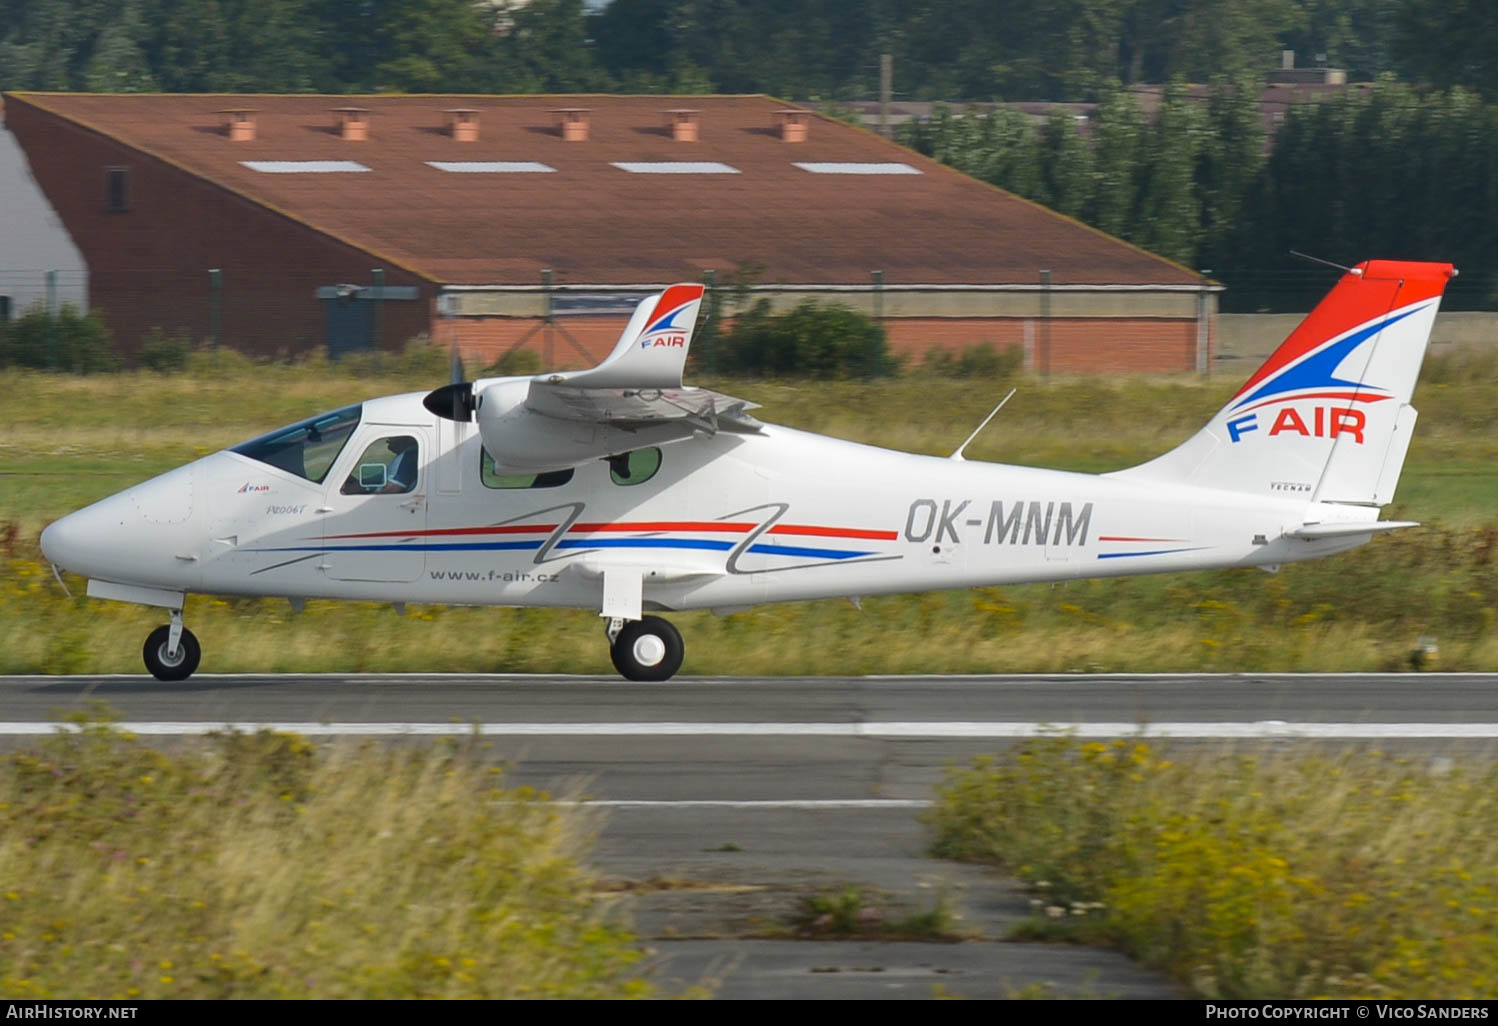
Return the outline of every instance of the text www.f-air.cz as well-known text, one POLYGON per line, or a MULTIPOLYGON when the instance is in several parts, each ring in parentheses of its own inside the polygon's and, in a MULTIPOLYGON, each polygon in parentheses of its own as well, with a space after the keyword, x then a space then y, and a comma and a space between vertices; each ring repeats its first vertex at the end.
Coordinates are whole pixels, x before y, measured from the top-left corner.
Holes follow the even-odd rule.
POLYGON ((434 580, 468 581, 472 582, 483 581, 552 583, 559 581, 559 575, 553 574, 518 571, 502 571, 491 569, 487 571, 429 571, 429 577, 434 580))

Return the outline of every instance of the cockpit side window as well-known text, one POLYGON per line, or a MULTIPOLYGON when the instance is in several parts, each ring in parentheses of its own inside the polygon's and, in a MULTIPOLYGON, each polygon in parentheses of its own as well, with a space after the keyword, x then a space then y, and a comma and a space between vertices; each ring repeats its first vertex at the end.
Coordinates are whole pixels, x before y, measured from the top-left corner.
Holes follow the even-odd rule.
POLYGON ((409 435, 398 435, 378 439, 366 448, 340 490, 344 495, 385 494, 402 494, 411 492, 416 485, 419 472, 420 448, 416 438, 409 435))
POLYGON ((481 481, 485 487, 495 489, 526 489, 559 487, 570 482, 574 474, 573 468, 532 474, 506 475, 497 473, 493 457, 486 449, 481 449, 481 481))
POLYGON ((318 415, 269 433, 234 447, 230 450, 316 483, 322 483, 360 421, 363 404, 356 404, 342 409, 318 415))

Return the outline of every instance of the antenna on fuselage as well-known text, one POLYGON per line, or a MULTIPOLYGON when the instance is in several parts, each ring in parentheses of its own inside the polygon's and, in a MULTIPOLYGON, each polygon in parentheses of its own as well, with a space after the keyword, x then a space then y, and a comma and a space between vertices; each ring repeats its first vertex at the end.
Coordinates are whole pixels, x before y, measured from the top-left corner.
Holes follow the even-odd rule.
POLYGON ((1018 388, 1013 388, 997 405, 982 422, 952 454, 949 459, 961 462, 966 460, 963 454, 965 449, 982 431, 1016 392, 1018 388))
POLYGON ((1352 268, 1344 266, 1328 260, 1292 249, 1288 252, 1293 256, 1312 262, 1335 268, 1345 272, 1351 272, 1352 268))
POLYGON ((65 596, 71 599, 72 595, 61 575, 58 565, 53 562, 50 566, 54 577, 60 586, 65 596))

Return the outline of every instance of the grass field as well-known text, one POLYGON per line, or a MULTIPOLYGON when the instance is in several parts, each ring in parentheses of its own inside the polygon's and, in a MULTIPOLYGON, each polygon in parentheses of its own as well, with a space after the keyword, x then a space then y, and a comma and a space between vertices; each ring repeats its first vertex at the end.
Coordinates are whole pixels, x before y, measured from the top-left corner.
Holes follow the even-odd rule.
POLYGON ((596 825, 588 812, 506 784, 476 741, 434 745, 312 744, 287 734, 220 734, 185 749, 161 751, 109 726, 97 714, 74 717, 79 730, 0 758, 0 998, 15 1001, 46 999, 622 998, 658 996, 658 989, 639 974, 641 953, 611 914, 594 879, 581 863, 596 825))
MULTIPOLYGON (((1382 538, 1352 553, 1267 574, 1250 570, 975 590, 870 600, 777 605, 721 620, 706 613, 673 617, 688 639, 687 673, 1038 672, 1153 670, 1359 670, 1403 668, 1422 637, 1435 639, 1441 669, 1498 669, 1498 564, 1498 430, 1498 358, 1457 356, 1431 362, 1415 397, 1421 419, 1390 518, 1421 520, 1427 527, 1382 538)), ((199 356, 192 375, 123 374, 83 378, 20 372, 0 372, 0 619, 7 627, 0 672, 138 672, 140 640, 162 618, 161 611, 63 596, 41 559, 35 539, 50 520, 169 468, 314 412, 375 395, 428 388, 447 377, 441 359, 390 359, 381 375, 344 365, 252 366, 225 354, 216 366, 199 356)), ((387 606, 314 602, 294 616, 285 602, 193 597, 186 615, 205 645, 204 671, 383 670, 611 672, 596 615, 590 612, 413 607, 403 619, 387 606)), ((1087 471, 1111 470, 1148 459, 1188 437, 1236 390, 1236 379, 1020 380, 1020 392, 968 451, 969 458, 1087 471)), ((948 380, 913 376, 869 382, 723 382, 721 388, 761 403, 766 420, 888 447, 935 454, 949 454, 1008 387, 994 380, 948 380)))
POLYGON ((1069 940, 1116 947, 1147 966, 1165 970, 1198 997, 1238 999, 1487 999, 1498 993, 1498 769, 1492 759, 1401 757, 1370 749, 1240 748, 1219 745, 1165 749, 1133 740, 1082 743, 1060 736, 1036 741, 949 774, 929 819, 940 856, 993 863, 1029 883, 1037 916, 1020 934, 1038 940, 1069 940))

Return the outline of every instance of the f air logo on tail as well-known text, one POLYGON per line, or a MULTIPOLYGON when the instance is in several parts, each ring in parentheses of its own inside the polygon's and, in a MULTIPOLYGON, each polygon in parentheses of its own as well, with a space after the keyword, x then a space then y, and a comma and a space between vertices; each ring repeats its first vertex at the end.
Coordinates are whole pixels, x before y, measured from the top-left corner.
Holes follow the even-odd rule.
MULTIPOLYGON (((1270 437, 1286 433, 1307 437, 1336 437, 1346 436, 1359 445, 1364 443, 1365 414, 1361 411, 1349 408, 1318 406, 1307 409, 1287 405, 1279 410, 1267 432, 1270 437)), ((1231 440, 1236 443, 1242 440, 1244 435, 1259 430, 1258 413, 1251 413, 1226 422, 1231 440)), ((1376 396, 1369 399, 1384 399, 1388 396, 1376 396)))
POLYGON ((1352 404, 1370 404, 1393 398, 1389 390, 1364 382, 1337 377, 1337 370, 1356 350, 1391 325, 1413 314, 1419 307, 1412 306, 1390 316, 1379 318, 1333 339, 1297 361, 1276 367, 1273 360, 1236 395, 1229 411, 1243 411, 1227 420, 1226 427, 1232 444, 1241 442, 1252 433, 1262 431, 1265 438, 1288 434, 1308 438, 1346 438, 1362 446, 1367 415, 1352 404), (1332 400, 1336 405, 1314 402, 1307 406, 1306 400, 1332 400), (1262 411, 1269 425, 1266 430, 1259 417, 1262 411), (1277 407, 1270 422, 1268 407, 1277 407))
POLYGON ((681 289, 680 292, 691 294, 689 299, 677 293, 679 287, 667 291, 661 298, 646 327, 641 335, 640 348, 686 348, 690 321, 683 326, 685 312, 692 308, 700 296, 700 290, 681 289))

